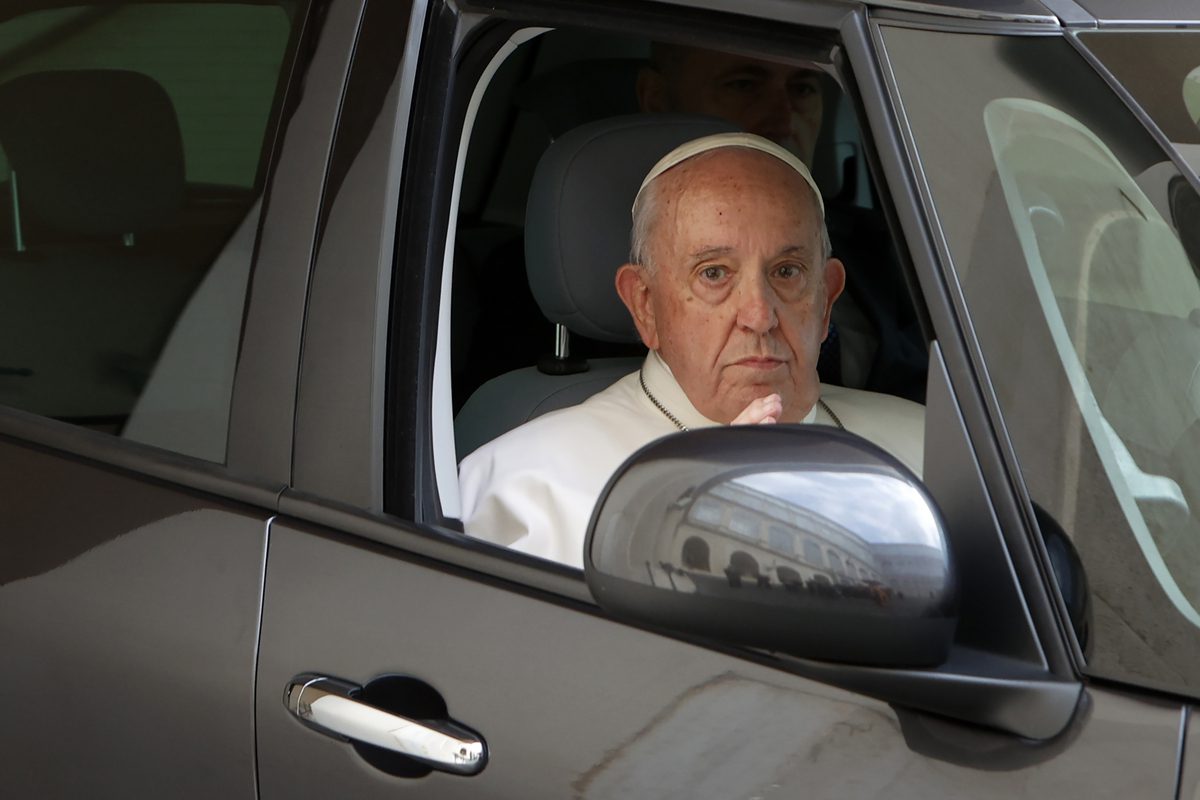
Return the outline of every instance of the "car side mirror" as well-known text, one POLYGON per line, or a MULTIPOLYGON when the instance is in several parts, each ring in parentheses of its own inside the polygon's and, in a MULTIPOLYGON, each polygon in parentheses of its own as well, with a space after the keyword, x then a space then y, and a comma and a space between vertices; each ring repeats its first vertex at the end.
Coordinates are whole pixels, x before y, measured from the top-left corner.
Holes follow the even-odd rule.
POLYGON ((945 662, 957 620, 955 577, 939 510, 920 481, 897 460, 859 436, 827 427, 778 425, 711 428, 659 439, 638 451, 619 468, 600 497, 589 526, 584 557, 586 580, 596 601, 614 616, 638 623, 818 660, 877 666, 931 666, 945 662))

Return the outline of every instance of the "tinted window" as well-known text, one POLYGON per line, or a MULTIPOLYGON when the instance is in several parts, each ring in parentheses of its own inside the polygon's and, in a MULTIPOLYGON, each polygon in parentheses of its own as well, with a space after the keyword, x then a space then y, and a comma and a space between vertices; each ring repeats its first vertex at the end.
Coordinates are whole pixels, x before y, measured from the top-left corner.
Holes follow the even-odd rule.
POLYGON ((26 14, 0 22, 0 286, 5 310, 0 320, 0 403, 217 461, 223 460, 233 371, 257 218, 264 142, 293 25, 282 6, 211 3, 163 4, 69 7, 26 14))
POLYGON ((1082 557, 1093 592, 1095 642, 1088 669, 1097 673, 1176 686, 1200 685, 1194 625, 1200 624, 1200 447, 1200 397, 1195 378, 1200 361, 1199 286, 1178 231, 1194 228, 1194 192, 1136 119, 1068 44, 1058 39, 946 35, 905 29, 889 29, 887 46, 961 289, 1032 501, 1072 538, 1082 557), (1187 195, 1188 203, 1168 203, 1168 186, 1187 195))
POLYGON ((1081 35, 1080 39, 1104 64, 1149 114, 1173 143, 1200 144, 1200 128, 1196 125, 1200 116, 1200 53, 1196 52, 1200 41, 1195 32, 1160 31, 1156 32, 1111 32, 1081 35))

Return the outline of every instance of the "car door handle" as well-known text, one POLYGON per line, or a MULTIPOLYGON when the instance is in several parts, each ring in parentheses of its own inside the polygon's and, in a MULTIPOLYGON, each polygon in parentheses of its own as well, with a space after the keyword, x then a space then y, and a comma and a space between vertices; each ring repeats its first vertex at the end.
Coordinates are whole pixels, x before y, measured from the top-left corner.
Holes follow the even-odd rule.
POLYGON ((461 775, 475 775, 483 769, 487 761, 487 748, 483 741, 473 733, 449 721, 415 720, 374 707, 353 698, 362 690, 358 685, 334 678, 313 674, 304 674, 293 678, 285 688, 284 702, 287 708, 307 725, 327 735, 377 746, 415 759, 437 769, 461 775))

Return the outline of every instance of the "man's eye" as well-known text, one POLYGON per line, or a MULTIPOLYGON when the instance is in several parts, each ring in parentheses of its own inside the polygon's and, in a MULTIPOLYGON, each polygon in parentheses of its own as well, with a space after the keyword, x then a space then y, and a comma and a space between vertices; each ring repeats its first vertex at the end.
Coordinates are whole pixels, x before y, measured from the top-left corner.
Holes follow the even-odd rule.
POLYGON ((798 98, 809 97, 819 92, 819 87, 814 83, 808 81, 803 83, 793 84, 789 87, 789 91, 792 96, 798 98))
POLYGON ((700 275, 705 281, 712 282, 718 282, 726 276, 727 272, 726 268, 719 266, 707 266, 700 271, 700 275))
POLYGON ((799 265, 791 264, 781 264, 776 269, 776 275, 782 279, 789 280, 801 277, 803 273, 802 269, 799 265))
POLYGON ((747 94, 756 91, 758 87, 758 81, 747 78, 733 79, 726 81, 724 85, 726 89, 734 92, 747 94))

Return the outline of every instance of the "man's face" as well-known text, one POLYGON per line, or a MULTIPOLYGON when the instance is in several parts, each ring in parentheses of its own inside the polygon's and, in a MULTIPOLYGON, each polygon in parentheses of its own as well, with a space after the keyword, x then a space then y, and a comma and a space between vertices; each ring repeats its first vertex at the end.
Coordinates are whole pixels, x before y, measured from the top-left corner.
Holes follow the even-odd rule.
POLYGON ((746 130, 777 142, 793 152, 807 164, 811 164, 815 144, 822 120, 823 102, 819 73, 815 71, 721 52, 682 47, 672 49, 672 56, 659 70, 647 70, 639 84, 639 96, 644 110, 704 114, 723 118, 746 130))
POLYGON ((752 401, 775 392, 783 399, 782 421, 801 421, 820 395, 816 367, 820 344, 827 332, 831 306, 845 284, 842 266, 836 259, 822 261, 817 213, 809 186, 794 171, 770 155, 744 149, 726 148, 699 155, 662 175, 658 209, 649 242, 653 271, 627 266, 622 270, 641 276, 636 285, 645 289, 626 298, 646 345, 660 353, 694 406, 709 419, 728 424, 752 401))

